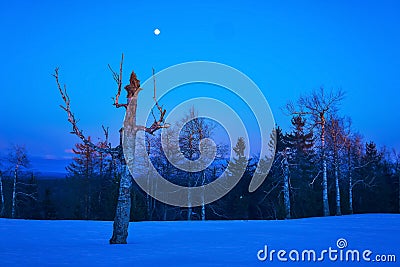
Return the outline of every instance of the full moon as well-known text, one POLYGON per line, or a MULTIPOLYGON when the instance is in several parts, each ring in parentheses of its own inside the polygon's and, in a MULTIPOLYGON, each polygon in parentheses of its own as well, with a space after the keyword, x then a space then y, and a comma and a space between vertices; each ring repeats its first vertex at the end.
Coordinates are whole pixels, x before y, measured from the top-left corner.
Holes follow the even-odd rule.
POLYGON ((159 35, 160 33, 160 31, 157 27, 154 31, 155 36, 156 35, 159 35))

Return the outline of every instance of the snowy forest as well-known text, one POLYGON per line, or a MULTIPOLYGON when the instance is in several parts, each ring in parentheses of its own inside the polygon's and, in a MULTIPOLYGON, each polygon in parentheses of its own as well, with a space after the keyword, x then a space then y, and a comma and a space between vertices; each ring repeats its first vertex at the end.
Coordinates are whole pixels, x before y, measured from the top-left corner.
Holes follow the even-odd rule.
MULTIPOLYGON (((341 90, 328 90, 321 88, 292 101, 282 108, 291 122, 291 128, 284 132, 277 124, 275 131, 277 143, 269 145, 276 150, 273 165, 264 182, 255 192, 248 192, 249 183, 258 162, 269 161, 253 155, 249 159, 243 155, 247 145, 241 137, 234 146, 233 163, 228 167, 228 144, 218 144, 217 158, 203 171, 192 173, 179 170, 170 163, 161 145, 160 131, 146 134, 146 150, 158 172, 169 181, 187 186, 200 186, 217 179, 224 170, 233 175, 239 169, 245 167, 245 172, 238 184, 226 195, 213 203, 191 208, 174 207, 157 201, 145 193, 134 182, 131 191, 131 221, 208 220, 270 220, 364 213, 400 213, 400 155, 393 149, 377 146, 373 140, 367 140, 351 126, 350 116, 341 116, 340 103, 345 96, 341 90)), ((89 143, 78 142, 73 149, 74 159, 66 168, 67 173, 65 178, 42 177, 37 173, 31 171, 29 161, 29 149, 19 144, 10 149, 9 154, 1 160, 0 184, 1 204, 0 216, 8 218, 41 219, 113 220, 117 203, 119 184, 123 170, 119 159, 95 149, 89 143)), ((196 117, 196 107, 192 107, 185 116, 189 121, 179 133, 179 147, 187 159, 194 160, 199 157, 199 142, 204 138, 213 138, 217 125, 211 120, 196 117)), ((134 179, 145 179, 154 187, 158 186, 152 181, 152 174, 143 164, 141 176, 134 179)), ((103 126, 104 138, 96 143, 97 147, 108 148, 108 129, 103 126)), ((161 131, 165 136, 172 136, 179 128, 179 123, 161 131)))

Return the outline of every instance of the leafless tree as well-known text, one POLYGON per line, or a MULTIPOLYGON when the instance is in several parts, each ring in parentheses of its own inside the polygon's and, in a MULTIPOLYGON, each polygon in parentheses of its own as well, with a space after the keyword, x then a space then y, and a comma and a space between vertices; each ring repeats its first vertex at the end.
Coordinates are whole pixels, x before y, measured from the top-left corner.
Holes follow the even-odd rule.
MULTIPOLYGON (((203 118, 199 118, 196 112, 194 107, 192 107, 187 115, 182 120, 183 127, 179 142, 182 151, 185 156, 190 160, 189 164, 194 160, 198 158, 200 151, 198 151, 199 146, 204 138, 210 138, 215 127, 213 124, 209 123, 203 118)), ((207 181, 206 174, 203 169, 197 177, 190 172, 189 171, 188 178, 188 187, 205 185, 207 181)), ((187 219, 190 221, 193 213, 191 205, 191 195, 189 191, 188 198, 188 210, 187 219)), ((203 196, 203 203, 201 207, 201 219, 204 220, 206 219, 206 211, 204 201, 204 193, 203 196)), ((204 149, 208 146, 203 146, 204 149)))
POLYGON ((350 134, 350 126, 349 119, 343 118, 339 118, 335 116, 330 116, 327 129, 329 138, 329 143, 332 153, 333 166, 334 170, 335 188, 336 213, 337 216, 339 216, 342 214, 341 209, 341 197, 339 181, 340 181, 340 167, 342 162, 341 158, 342 152, 345 147, 345 143, 347 139, 350 134))
POLYGON ((22 168, 26 168, 28 167, 30 163, 27 154, 25 146, 18 145, 14 145, 14 146, 9 154, 8 159, 8 160, 12 167, 13 177, 12 203, 11 218, 16 218, 17 208, 17 196, 19 195, 23 195, 32 198, 35 196, 21 192, 17 191, 17 186, 19 182, 19 177, 20 171, 22 168))
POLYGON ((319 137, 320 141, 320 145, 322 166, 322 176, 323 196, 322 194, 323 202, 323 216, 329 216, 330 214, 328 198, 328 186, 327 167, 326 144, 326 124, 328 115, 335 113, 337 109, 337 106, 344 96, 344 94, 340 89, 336 92, 332 91, 326 92, 324 88, 320 88, 320 90, 314 91, 309 95, 300 97, 297 102, 297 105, 289 102, 286 106, 286 110, 292 115, 308 116, 310 118, 307 122, 312 122, 311 126, 317 128, 320 133, 319 137))
POLYGON ((142 89, 134 71, 133 70, 130 76, 129 84, 124 87, 126 91, 126 103, 120 103, 120 97, 122 89, 122 80, 124 55, 122 54, 119 71, 119 73, 115 72, 109 65, 111 71, 114 79, 117 84, 117 91, 113 105, 117 108, 126 108, 126 120, 124 126, 120 131, 120 144, 115 147, 111 147, 111 143, 105 146, 99 146, 91 142, 83 133, 77 125, 77 121, 71 109, 70 99, 67 93, 66 86, 61 86, 59 79, 59 71, 56 67, 54 75, 57 86, 64 103, 61 107, 68 115, 68 120, 72 127, 71 133, 77 136, 86 144, 98 152, 111 155, 111 157, 116 158, 121 162, 122 170, 116 213, 113 226, 113 233, 109 244, 127 244, 128 230, 130 218, 132 177, 127 166, 123 151, 122 138, 124 131, 132 133, 132 140, 130 150, 134 155, 135 149, 135 142, 137 131, 144 131, 151 134, 160 129, 168 126, 164 121, 166 110, 159 105, 156 98, 156 87, 154 79, 154 100, 159 113, 159 118, 154 117, 154 123, 149 127, 136 124, 136 118, 137 104, 139 93, 142 89))
POLYGON ((3 173, 1 169, 0 170, 0 198, 1 204, 0 217, 3 217, 5 214, 5 201, 4 197, 3 182, 3 173))

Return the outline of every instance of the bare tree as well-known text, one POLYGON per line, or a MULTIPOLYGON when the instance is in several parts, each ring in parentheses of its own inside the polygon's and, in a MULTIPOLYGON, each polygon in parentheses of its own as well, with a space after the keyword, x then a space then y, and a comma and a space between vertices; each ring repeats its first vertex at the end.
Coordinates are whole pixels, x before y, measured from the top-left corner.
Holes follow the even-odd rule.
POLYGON ((328 131, 329 141, 332 152, 334 173, 335 185, 335 191, 336 211, 336 215, 339 216, 342 214, 341 209, 341 200, 340 187, 339 183, 340 179, 339 175, 340 171, 339 171, 342 160, 341 159, 342 151, 346 144, 345 143, 347 138, 350 134, 348 130, 350 126, 346 126, 345 123, 346 120, 343 118, 338 118, 332 115, 329 120, 327 129, 328 131))
POLYGON ((312 127, 317 127, 320 133, 319 137, 320 141, 320 145, 322 166, 322 176, 323 196, 322 194, 323 202, 323 216, 329 216, 330 214, 328 198, 328 186, 327 167, 326 144, 326 124, 328 116, 336 111, 338 103, 343 99, 344 94, 340 89, 336 92, 332 91, 326 93, 323 87, 317 91, 313 91, 309 96, 301 96, 298 100, 296 105, 289 103, 286 106, 287 111, 292 115, 308 116, 310 118, 309 122, 312 122, 312 127))
POLYGON ((10 153, 8 157, 8 161, 9 161, 13 169, 13 184, 12 199, 12 203, 11 218, 16 218, 16 214, 17 197, 18 194, 25 194, 22 192, 17 192, 17 185, 19 182, 19 173, 22 167, 23 168, 27 168, 29 165, 29 161, 26 150, 25 146, 15 145, 10 153))
POLYGON ((135 152, 135 145, 136 135, 138 131, 144 131, 151 134, 162 128, 169 127, 164 122, 166 110, 159 105, 156 98, 156 87, 154 79, 154 100, 159 113, 159 118, 154 117, 154 123, 149 127, 136 124, 136 114, 138 97, 141 90, 140 83, 134 71, 131 72, 129 84, 124 87, 127 94, 127 99, 126 103, 120 103, 120 97, 122 89, 122 80, 124 55, 122 54, 119 71, 119 74, 114 71, 109 67, 117 84, 117 91, 113 105, 117 108, 126 108, 126 120, 124 126, 120 131, 120 145, 111 148, 111 144, 99 146, 90 141, 77 126, 77 121, 71 109, 70 100, 65 85, 62 87, 59 80, 58 68, 55 69, 54 75, 58 89, 64 102, 61 108, 67 113, 69 121, 72 127, 72 133, 79 137, 83 142, 98 152, 111 155, 112 158, 116 158, 121 162, 122 170, 119 188, 119 192, 115 217, 113 227, 113 233, 109 244, 127 244, 128 230, 130 218, 132 177, 129 171, 126 160, 123 153, 122 136, 124 132, 128 132, 132 133, 132 141, 129 148, 131 152, 135 152))
MULTIPOLYGON (((206 121, 204 118, 199 118, 193 106, 189 111, 189 113, 182 120, 183 128, 179 139, 179 143, 182 151, 186 158, 190 159, 189 164, 200 157, 200 150, 199 145, 202 145, 205 150, 208 146, 200 142, 205 138, 210 138, 213 132, 215 125, 206 121)), ((193 173, 189 172, 187 181, 188 187, 197 186, 201 186, 205 185, 207 181, 206 174, 203 169, 198 175, 194 175, 193 173)), ((191 195, 189 190, 188 197, 188 210, 187 219, 190 221, 193 213, 191 205, 191 195)), ((203 196, 203 202, 201 206, 201 219, 204 220, 206 219, 206 212, 204 200, 204 193, 203 196)))

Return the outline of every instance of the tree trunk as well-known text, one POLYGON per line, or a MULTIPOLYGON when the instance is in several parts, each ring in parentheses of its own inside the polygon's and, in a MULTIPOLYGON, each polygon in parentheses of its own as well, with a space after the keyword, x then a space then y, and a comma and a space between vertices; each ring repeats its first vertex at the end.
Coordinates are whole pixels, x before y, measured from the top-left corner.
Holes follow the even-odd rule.
POLYGON ((131 204, 131 197, 132 177, 127 164, 134 164, 135 160, 137 127, 136 122, 136 115, 138 94, 140 90, 137 90, 132 97, 128 99, 128 102, 132 107, 127 109, 125 116, 124 127, 122 131, 120 131, 120 135, 124 135, 126 130, 126 135, 124 138, 120 138, 120 143, 122 140, 121 150, 126 149, 128 150, 128 158, 125 157, 124 151, 121 151, 120 159, 122 164, 122 173, 120 183, 119 193, 113 227, 113 233, 109 244, 127 244, 128 230, 130 220, 131 204))
POLYGON ((349 173, 349 213, 352 214, 353 214, 353 194, 352 189, 353 191, 353 186, 352 175, 350 171, 349 173))
POLYGON ((2 174, 0 171, 0 190, 1 204, 0 217, 4 217, 5 213, 5 208, 4 195, 2 179, 2 174))
POLYGON ((340 216, 341 214, 341 199, 340 195, 339 178, 339 170, 338 172, 339 165, 337 153, 337 149, 335 149, 334 154, 334 165, 335 171, 334 169, 335 176, 335 180, 336 198, 336 216, 340 216))
POLYGON ((336 176, 337 171, 335 169, 335 177, 336 175, 335 179, 336 195, 336 216, 340 216, 341 214, 341 200, 340 195, 339 180, 337 176, 336 176))
POLYGON ((289 164, 288 164, 286 152, 285 153, 285 157, 283 161, 283 166, 284 183, 283 187, 284 197, 285 217, 285 219, 289 219, 291 218, 290 203, 290 195, 289 188, 290 190, 289 179, 289 164))
MULTIPOLYGON (((207 220, 206 219, 206 211, 205 207, 204 192, 204 188, 203 186, 202 198, 201 215, 202 222, 203 221, 207 220)), ((206 185, 205 184, 205 173, 203 170, 202 175, 202 186, 206 185)))
POLYGON ((327 172, 327 163, 325 151, 325 120, 323 116, 321 118, 321 143, 322 149, 323 179, 322 183, 323 187, 323 216, 329 216, 330 214, 328 196, 328 191, 327 172))
MULTIPOLYGON (((203 188, 203 193, 201 197, 201 220, 204 221, 206 220, 206 206, 204 202, 204 186, 203 188)), ((202 178, 201 185, 203 186, 205 185, 206 181, 206 175, 204 171, 202 173, 202 178)))
MULTIPOLYGON (((147 216, 149 221, 150 220, 152 219, 151 212, 151 208, 152 204, 151 202, 151 198, 149 194, 146 194, 147 211, 147 216)), ((147 174, 147 188, 150 188, 150 178, 149 171, 148 171, 147 174)), ((150 170, 149 169, 147 165, 146 167, 147 169, 150 170)))
MULTIPOLYGON (((188 193, 187 202, 188 200, 188 207, 187 220, 189 221, 191 220, 192 210, 191 195, 191 191, 189 190, 188 193)), ((192 181, 192 176, 190 172, 189 174, 188 185, 189 188, 192 186, 191 179, 192 181)))
POLYGON ((17 181, 18 171, 18 167, 16 167, 14 171, 13 189, 12 200, 12 207, 11 218, 15 218, 16 216, 16 189, 17 181))
MULTIPOLYGON (((188 193, 188 209, 187 220, 190 221, 191 219, 192 212, 191 201, 191 194, 189 190, 188 193)), ((191 186, 189 181, 189 187, 191 186)))
POLYGON ((164 206, 163 213, 163 221, 166 221, 167 219, 167 206, 164 202, 163 208, 164 206))
POLYGON ((116 213, 113 226, 113 234, 110 240, 110 244, 126 244, 127 242, 129 222, 130 220, 131 200, 131 196, 132 178, 127 166, 124 163, 123 167, 123 171, 120 182, 119 195, 117 204, 116 213))

